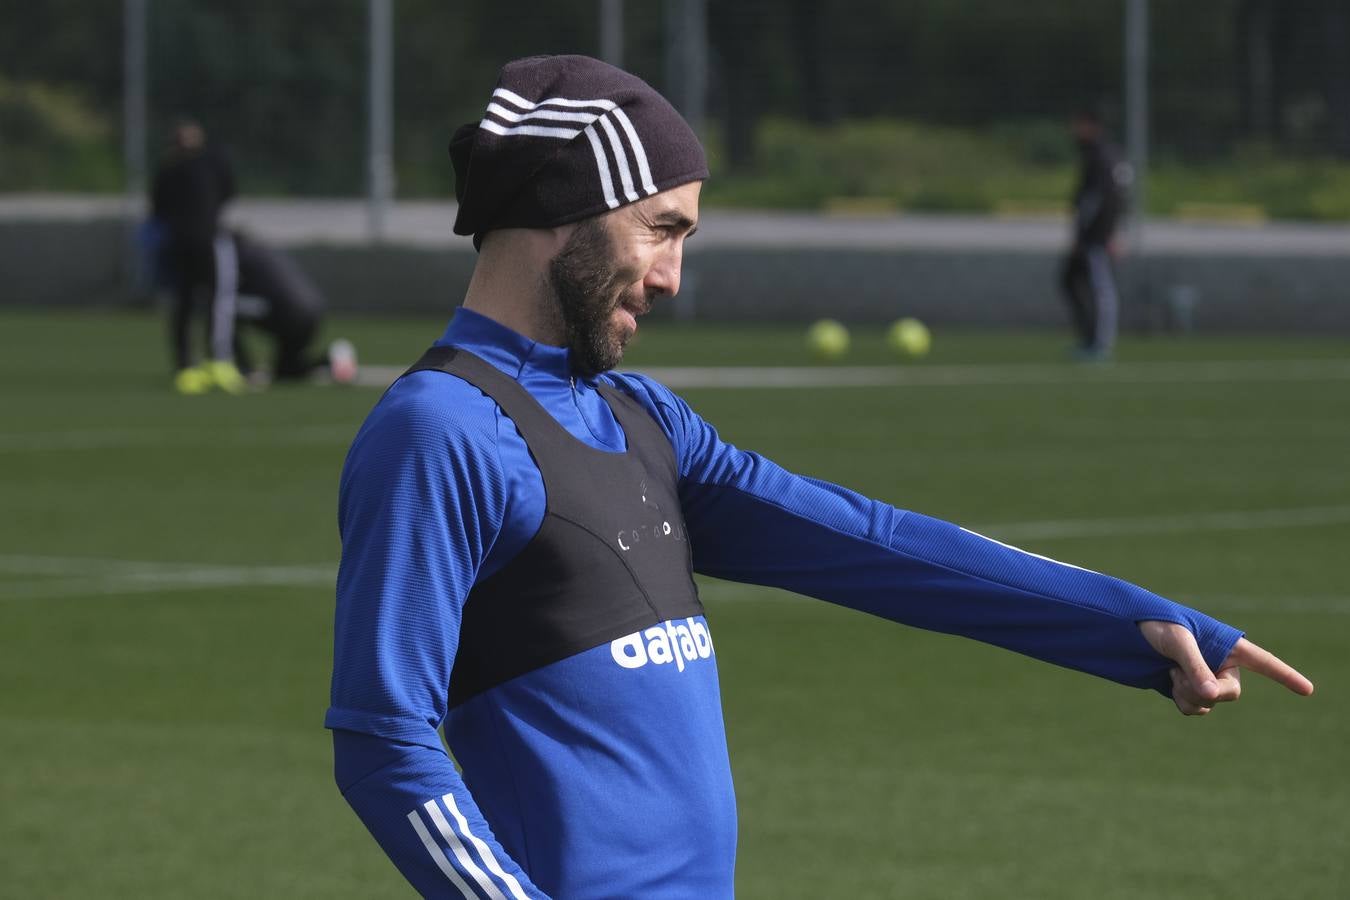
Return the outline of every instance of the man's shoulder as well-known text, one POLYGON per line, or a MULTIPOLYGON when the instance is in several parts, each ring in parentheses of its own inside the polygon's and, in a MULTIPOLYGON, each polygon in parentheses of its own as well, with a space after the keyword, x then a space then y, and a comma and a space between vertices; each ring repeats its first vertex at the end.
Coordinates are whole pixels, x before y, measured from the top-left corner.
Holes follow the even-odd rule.
POLYGON ((344 461, 339 487, 340 505, 350 534, 363 528, 362 519, 373 517, 357 510, 385 509, 410 510, 408 497, 420 498, 413 506, 438 498, 446 502, 486 504, 495 509, 504 501, 499 489, 508 480, 500 446, 500 422, 495 404, 464 380, 439 371, 420 371, 400 377, 377 402, 354 437, 344 461))
POLYGON ((357 442, 384 446, 394 441, 408 447, 432 445, 463 447, 496 440, 497 406, 481 390, 462 379, 440 371, 424 370, 402 376, 386 392, 371 411, 360 431, 357 442))

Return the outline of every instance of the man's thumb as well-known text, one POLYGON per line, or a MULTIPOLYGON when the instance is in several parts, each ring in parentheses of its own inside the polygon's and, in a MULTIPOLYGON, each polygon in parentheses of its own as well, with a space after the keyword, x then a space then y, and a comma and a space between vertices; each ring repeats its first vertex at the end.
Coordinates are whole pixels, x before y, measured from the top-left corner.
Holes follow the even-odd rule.
POLYGON ((1189 642, 1183 642, 1177 661, 1193 692, 1203 700, 1213 700, 1218 697, 1220 690, 1215 676, 1200 652, 1192 637, 1189 642))
POLYGON ((1199 700, 1206 701, 1217 699, 1220 689, 1216 678, 1202 654, 1194 636, 1186 627, 1178 624, 1155 620, 1146 620, 1139 625, 1144 637, 1155 650, 1175 663, 1179 674, 1185 679, 1190 690, 1199 700))

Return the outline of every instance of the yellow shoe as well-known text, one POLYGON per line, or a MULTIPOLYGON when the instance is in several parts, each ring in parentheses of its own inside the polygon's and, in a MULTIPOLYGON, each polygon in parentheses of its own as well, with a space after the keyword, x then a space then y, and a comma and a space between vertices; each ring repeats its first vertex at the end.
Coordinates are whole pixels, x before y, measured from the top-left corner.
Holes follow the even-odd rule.
POLYGON ((232 394, 244 393, 248 389, 247 381, 233 362, 225 360, 215 360, 205 364, 206 370, 211 383, 225 391, 232 394))
POLYGON ((189 367, 180 370, 175 374, 173 383, 176 391, 185 395, 196 395, 206 393, 212 386, 212 378, 202 367, 189 367))

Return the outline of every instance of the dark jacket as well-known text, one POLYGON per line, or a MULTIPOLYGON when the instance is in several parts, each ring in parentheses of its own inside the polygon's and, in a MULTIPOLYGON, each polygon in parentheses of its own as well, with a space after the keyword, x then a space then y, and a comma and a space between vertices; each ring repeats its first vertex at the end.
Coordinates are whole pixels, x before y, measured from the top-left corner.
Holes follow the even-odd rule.
POLYGON ((171 156, 156 173, 152 196, 153 217, 163 223, 169 240, 175 242, 195 242, 210 241, 216 232, 222 208, 235 194, 234 178, 230 167, 221 155, 209 148, 171 156))
POLYGON ((1121 161, 1115 148, 1106 141, 1098 140, 1079 141, 1080 163, 1080 179, 1074 194, 1075 239, 1076 245, 1105 244, 1110 240, 1124 212, 1129 180, 1128 164, 1121 161))

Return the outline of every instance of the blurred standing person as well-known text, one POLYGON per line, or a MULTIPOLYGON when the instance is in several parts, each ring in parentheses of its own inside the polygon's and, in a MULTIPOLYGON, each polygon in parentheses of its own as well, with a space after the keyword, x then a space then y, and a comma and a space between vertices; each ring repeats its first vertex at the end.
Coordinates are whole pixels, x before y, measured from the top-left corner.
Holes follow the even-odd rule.
POLYGON ((183 119, 174 125, 168 153, 156 173, 152 194, 152 214, 162 231, 161 257, 173 287, 170 317, 170 334, 176 370, 174 385, 183 394, 199 394, 215 386, 236 394, 247 386, 233 361, 233 337, 238 266, 232 239, 218 230, 222 208, 235 194, 234 174, 225 159, 207 144, 205 131, 198 122, 183 119), (195 305, 204 294, 207 301, 206 329, 207 359, 195 367, 190 330, 195 305))
POLYGON ((1128 165, 1108 138, 1100 114, 1085 108, 1075 113, 1070 122, 1070 129, 1080 156, 1079 180, 1072 199, 1073 219, 1072 244, 1063 262, 1061 281, 1078 341, 1075 351, 1078 358, 1090 361, 1108 360, 1112 354, 1117 334, 1119 302, 1114 266, 1123 249, 1115 232, 1125 207, 1125 191, 1130 179, 1128 165))

